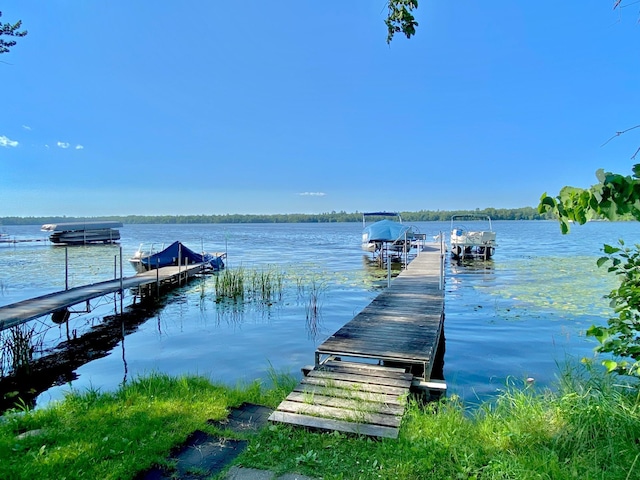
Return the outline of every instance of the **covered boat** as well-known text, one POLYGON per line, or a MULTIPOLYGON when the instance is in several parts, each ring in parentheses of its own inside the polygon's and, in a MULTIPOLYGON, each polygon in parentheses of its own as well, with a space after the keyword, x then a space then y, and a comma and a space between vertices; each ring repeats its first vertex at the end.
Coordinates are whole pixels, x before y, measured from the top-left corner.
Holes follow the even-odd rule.
POLYGON ((373 223, 363 229, 362 240, 363 249, 367 251, 373 252, 381 249, 385 243, 390 243, 393 250, 402 250, 405 246, 405 240, 409 249, 412 235, 412 227, 388 219, 384 219, 373 223))
POLYGON ((363 214, 362 249, 372 253, 380 262, 384 262, 387 257, 392 260, 398 260, 406 256, 413 246, 412 241, 416 238, 417 228, 403 224, 400 215, 394 212, 371 212, 363 214), (385 218, 366 225, 366 219, 372 217, 391 217, 396 219, 385 218))
POLYGON ((205 269, 216 271, 220 270, 224 268, 224 257, 227 255, 223 253, 198 253, 188 248, 179 241, 176 241, 164 249, 156 253, 150 252, 148 254, 140 253, 140 249, 130 260, 130 262, 138 272, 169 266, 204 264, 205 269))

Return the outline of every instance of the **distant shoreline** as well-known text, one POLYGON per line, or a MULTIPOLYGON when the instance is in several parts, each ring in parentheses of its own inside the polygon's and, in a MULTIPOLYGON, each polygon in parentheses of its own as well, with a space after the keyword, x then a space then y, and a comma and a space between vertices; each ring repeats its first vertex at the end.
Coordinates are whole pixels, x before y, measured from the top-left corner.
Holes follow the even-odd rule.
MULTIPOLYGON (((362 222, 362 212, 333 212, 314 214, 233 214, 211 215, 120 215, 87 217, 89 216, 60 216, 0 217, 0 225, 40 225, 49 223, 93 221, 118 221, 124 224, 209 224, 250 223, 331 223, 362 222)), ((491 208, 471 210, 433 211, 423 210, 411 212, 399 212, 404 222, 433 221, 449 221, 453 215, 476 214, 489 215, 492 220, 556 220, 549 214, 540 214, 534 207, 522 207, 509 209, 499 209, 491 208)))

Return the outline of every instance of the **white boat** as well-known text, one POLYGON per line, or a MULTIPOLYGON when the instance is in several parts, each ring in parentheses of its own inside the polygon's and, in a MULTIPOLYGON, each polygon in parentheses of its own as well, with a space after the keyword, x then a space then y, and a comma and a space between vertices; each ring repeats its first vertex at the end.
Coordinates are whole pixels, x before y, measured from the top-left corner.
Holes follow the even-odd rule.
POLYGON ((74 222, 68 223, 46 224, 41 227, 42 231, 50 232, 49 240, 54 244, 75 245, 81 245, 95 243, 109 244, 118 242, 120 239, 120 233, 118 229, 123 226, 121 222, 107 221, 102 222, 74 222))
POLYGON ((466 258, 464 257, 489 259, 494 255, 496 246, 496 233, 492 228, 491 218, 487 215, 469 214, 465 215, 452 215, 451 224, 450 249, 452 257, 456 259, 466 258), (461 222, 473 222, 474 228, 469 228, 461 222), (479 229, 476 226, 479 222, 483 222, 479 229))
POLYGON ((146 266, 142 262, 143 259, 146 259, 164 249, 164 244, 162 244, 159 250, 155 248, 155 244, 151 244, 151 246, 147 248, 144 244, 140 244, 138 249, 129 260, 130 263, 139 274, 148 270, 146 266))

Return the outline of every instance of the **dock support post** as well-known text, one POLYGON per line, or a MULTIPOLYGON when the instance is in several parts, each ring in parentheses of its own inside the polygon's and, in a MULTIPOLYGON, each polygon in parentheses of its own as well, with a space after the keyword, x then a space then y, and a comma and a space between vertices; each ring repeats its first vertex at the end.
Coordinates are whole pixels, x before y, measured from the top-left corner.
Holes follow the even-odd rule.
POLYGON ((123 312, 123 264, 122 251, 122 247, 121 245, 119 249, 120 263, 120 314, 124 313, 123 312))
POLYGON ((68 247, 65 247, 65 290, 68 290, 68 247))
POLYGON ((387 249, 387 286, 390 287, 391 285, 391 260, 389 256, 388 249, 388 247, 386 247, 387 249))
POLYGON ((180 286, 182 285, 181 272, 181 263, 182 259, 181 252, 182 246, 183 245, 179 244, 178 249, 178 285, 180 286))

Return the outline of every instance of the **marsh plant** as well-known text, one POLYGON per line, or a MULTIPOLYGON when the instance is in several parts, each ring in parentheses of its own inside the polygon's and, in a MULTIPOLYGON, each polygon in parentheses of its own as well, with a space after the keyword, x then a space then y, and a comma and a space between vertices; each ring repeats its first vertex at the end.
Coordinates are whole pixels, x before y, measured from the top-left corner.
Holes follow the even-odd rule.
POLYGON ((269 266, 259 269, 247 270, 241 267, 234 269, 227 269, 217 275, 215 281, 216 301, 220 302, 225 299, 231 299, 237 302, 242 301, 246 299, 266 305, 270 305, 282 299, 286 277, 285 273, 277 269, 276 266, 269 266))
POLYGON ((306 289, 306 316, 307 322, 316 323, 320 319, 321 297, 326 290, 326 284, 319 279, 313 278, 307 286, 306 289))
POLYGON ((263 269, 257 270, 252 270, 248 275, 249 292, 252 298, 259 302, 266 305, 270 305, 275 301, 282 299, 285 277, 285 273, 278 270, 275 265, 270 265, 263 269))
POLYGON ((243 268, 241 267, 234 269, 226 269, 219 273, 215 278, 215 283, 216 301, 220 301, 224 299, 231 299, 235 301, 241 301, 244 299, 245 287, 244 288, 245 273, 243 268))
POLYGON ((28 373, 33 359, 33 354, 38 347, 41 341, 36 331, 36 326, 25 323, 0 332, 0 375, 3 376, 9 374, 28 373))

